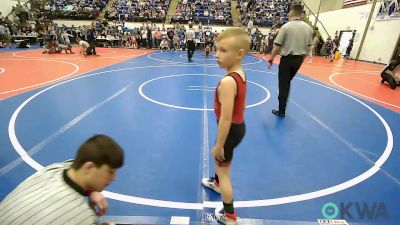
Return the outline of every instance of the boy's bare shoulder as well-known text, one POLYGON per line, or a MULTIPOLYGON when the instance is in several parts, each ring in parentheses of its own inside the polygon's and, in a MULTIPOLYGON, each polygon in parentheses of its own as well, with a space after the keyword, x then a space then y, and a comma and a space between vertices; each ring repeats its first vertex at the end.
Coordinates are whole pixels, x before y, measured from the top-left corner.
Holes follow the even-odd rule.
POLYGON ((233 77, 226 75, 228 76, 223 77, 221 80, 220 85, 230 85, 235 84, 235 81, 233 77))
POLYGON ((221 80, 221 84, 222 82, 226 83, 230 81, 234 81, 234 78, 231 76, 228 75, 224 76, 221 80))
POLYGON ((242 70, 237 70, 239 71, 235 71, 231 73, 236 73, 241 76, 241 78, 245 81, 246 80, 246 76, 244 71, 242 70))

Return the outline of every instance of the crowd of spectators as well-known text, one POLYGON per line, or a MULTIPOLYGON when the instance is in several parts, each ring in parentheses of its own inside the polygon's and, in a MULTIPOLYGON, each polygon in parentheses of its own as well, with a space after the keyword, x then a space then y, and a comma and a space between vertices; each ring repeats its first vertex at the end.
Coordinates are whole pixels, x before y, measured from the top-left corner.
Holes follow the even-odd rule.
MULTIPOLYGON (((97 45, 104 47, 121 47, 138 49, 140 48, 145 49, 178 50, 185 50, 186 44, 185 34, 186 30, 185 26, 177 23, 172 26, 166 27, 164 23, 160 26, 151 22, 142 23, 141 27, 136 27, 132 29, 125 27, 123 22, 119 21, 114 21, 106 25, 98 22, 94 25, 97 39, 97 45)), ((203 48, 207 40, 213 40, 217 32, 212 32, 211 27, 203 27, 200 23, 195 33, 196 41, 199 48, 203 48)), ((84 35, 84 32, 80 33, 84 35)))
POLYGON ((48 18, 55 19, 63 19, 84 20, 90 20, 94 19, 98 17, 100 13, 107 4, 109 0, 51 0, 43 6, 43 12, 46 13, 48 18))
POLYGON ((35 43, 41 40, 41 39, 51 26, 51 21, 45 19, 45 17, 42 13, 39 8, 35 9, 30 9, 25 5, 18 5, 13 8, 11 15, 3 16, 0 11, 0 47, 4 47, 12 42, 16 42, 20 46, 25 46, 31 43, 35 43))
POLYGON ((154 22, 161 23, 165 21, 166 14, 171 0, 119 0, 114 2, 110 8, 106 10, 105 14, 105 18, 112 20, 119 20, 133 22, 145 22, 149 21, 154 22))
POLYGON ((254 25, 263 26, 267 27, 280 26, 288 21, 288 14, 291 1, 285 0, 238 0, 237 8, 240 12, 239 21, 244 25, 254 25))
MULTIPOLYGON (((185 35, 186 29, 182 23, 189 21, 195 24, 196 42, 199 48, 204 48, 207 43, 212 43, 217 35, 217 31, 213 32, 210 25, 219 21, 229 25, 232 19, 230 13, 231 2, 227 0, 213 0, 209 1, 191 0, 180 0, 177 9, 177 15, 173 18, 174 24, 170 27, 156 25, 157 22, 163 22, 170 1, 152 0, 117 0, 106 12, 104 20, 97 19, 91 25, 75 27, 60 26, 46 19, 48 15, 46 11, 37 10, 30 12, 22 8, 14 9, 14 17, 12 21, 7 17, 0 15, 0 48, 7 39, 24 38, 37 38, 46 48, 48 53, 56 52, 58 44, 65 45, 77 44, 76 39, 78 37, 83 40, 88 40, 92 37, 97 46, 110 47, 140 48, 170 50, 184 50, 186 42, 185 35), (131 29, 124 26, 126 21, 144 21, 141 26, 131 29), (33 20, 33 14, 37 19, 33 20)), ((249 34, 251 41, 251 48, 252 52, 271 53, 273 42, 280 26, 287 21, 288 1, 284 0, 239 0, 238 5, 241 15, 242 26, 249 34), (263 35, 258 28, 264 25, 273 26, 269 34, 263 35)), ((63 7, 67 4, 78 5, 95 4, 100 10, 100 5, 106 4, 108 0, 51 0, 45 7, 55 3, 52 7, 63 7)))
POLYGON ((231 12, 231 0, 211 0, 207 1, 197 0, 179 0, 176 11, 176 14, 171 18, 171 22, 188 23, 188 21, 193 21, 196 23, 210 24, 229 25, 233 25, 233 22, 231 12))

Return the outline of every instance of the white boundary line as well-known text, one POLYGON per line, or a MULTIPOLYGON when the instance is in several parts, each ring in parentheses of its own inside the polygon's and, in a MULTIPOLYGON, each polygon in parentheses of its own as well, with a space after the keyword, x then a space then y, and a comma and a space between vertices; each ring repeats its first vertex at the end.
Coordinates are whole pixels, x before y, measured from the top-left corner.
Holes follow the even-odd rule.
MULTIPOLYGON (((185 107, 164 103, 153 99, 144 94, 143 89, 143 87, 147 84, 156 80, 158 80, 172 77, 187 76, 201 76, 220 77, 224 77, 219 75, 199 74, 174 74, 176 75, 171 75, 163 76, 148 80, 141 85, 140 84, 139 91, 140 95, 147 100, 154 103, 164 106, 172 108, 188 110, 202 111, 205 109, 203 108, 185 107)), ((248 83, 251 83, 263 89, 267 94, 267 96, 262 100, 256 103, 249 105, 246 106, 246 108, 251 108, 257 106, 266 102, 270 97, 270 93, 268 89, 257 83, 247 80, 248 83)), ((205 110, 210 111, 215 110, 212 108, 208 108, 205 110)))
MULTIPOLYGON (((294 78, 317 85, 323 87, 327 88, 338 93, 342 94, 359 103, 371 111, 380 121, 383 125, 386 131, 387 137, 387 143, 383 153, 380 157, 374 164, 371 168, 366 171, 358 176, 347 181, 331 187, 308 193, 279 198, 259 200, 245 201, 239 201, 235 202, 235 207, 244 207, 256 207, 278 205, 297 202, 313 199, 325 196, 339 192, 354 186, 366 180, 380 170, 381 167, 386 161, 389 157, 393 149, 393 134, 388 124, 381 115, 369 106, 356 98, 348 94, 325 85, 312 81, 300 78, 294 78)), ((215 208, 219 206, 220 202, 205 202, 206 207, 215 208)))
POLYGON ((382 71, 374 70, 360 70, 348 69, 336 67, 332 68, 332 67, 314 66, 310 65, 304 65, 304 64, 300 67, 305 67, 319 69, 336 70, 352 71, 359 72, 379 72, 379 73, 382 71))
MULTIPOLYGON (((198 60, 209 61, 215 61, 216 63, 216 58, 215 57, 213 58, 204 58, 206 59, 192 57, 192 59, 198 60)), ((187 56, 184 56, 182 53, 181 55, 180 53, 179 58, 187 59, 187 56)))
MULTIPOLYGON (((210 176, 209 159, 210 150, 209 147, 209 137, 208 118, 207 101, 206 92, 203 92, 203 143, 202 150, 203 154, 202 156, 203 160, 202 165, 203 165, 202 172, 202 178, 206 178, 210 176)), ((202 190, 202 203, 206 197, 206 191, 203 187, 202 190)), ((204 77, 203 82, 203 87, 207 87, 205 79, 207 77, 204 77)), ((202 208, 204 207, 202 204, 202 208)))
MULTIPOLYGON (((0 60, 14 60, 18 61, 25 60, 34 60, 50 62, 55 62, 67 64, 72 66, 75 67, 74 71, 71 72, 61 77, 48 81, 37 84, 24 87, 11 90, 2 92, 0 92, 0 95, 14 92, 31 88, 41 86, 58 81, 71 76, 75 74, 75 73, 79 71, 80 67, 76 64, 68 62, 61 61, 55 60, 34 59, 4 59, 0 58, 0 60)), ((29 74, 25 74, 28 76, 29 76, 29 74)))
MULTIPOLYGON (((380 170, 380 168, 386 161, 389 157, 393 149, 393 135, 389 126, 382 116, 369 106, 352 96, 328 86, 311 81, 294 77, 297 79, 330 89, 331 90, 344 95, 364 106, 374 114, 382 123, 386 131, 387 139, 387 143, 383 153, 371 168, 358 176, 347 181, 331 187, 312 192, 296 195, 270 199, 239 201, 235 202, 235 207, 256 207, 278 205, 309 200, 339 192, 354 186, 366 180, 380 170)), ((105 196, 113 199, 136 204, 159 207, 183 209, 193 209, 200 210, 204 207, 209 207, 214 208, 219 206, 221 202, 214 202, 208 201, 201 203, 192 203, 168 201, 136 197, 107 191, 103 191, 105 196)), ((20 144, 16 135, 15 128, 16 119, 21 110, 33 99, 43 93, 53 88, 63 84, 69 82, 98 74, 115 71, 117 70, 111 70, 78 77, 53 85, 35 94, 23 102, 14 112, 9 122, 8 131, 10 140, 14 148, 24 161, 33 168, 37 170, 43 167, 28 155, 24 148, 20 144)))
MULTIPOLYGON (((367 96, 351 90, 340 85, 334 81, 333 77, 337 76, 338 75, 352 74, 363 73, 370 74, 379 73, 382 71, 366 70, 357 70, 345 69, 337 68, 319 67, 307 66, 303 64, 302 67, 307 67, 325 69, 330 69, 334 70, 337 69, 345 71, 351 71, 349 72, 339 72, 331 74, 329 77, 330 82, 339 87, 343 89, 359 96, 364 97, 368 99, 372 100, 376 102, 379 102, 383 104, 397 108, 400 108, 400 106, 396 105, 386 102, 367 96)), ((258 72, 264 72, 259 70, 245 69, 246 70, 258 72)), ((308 77, 310 76, 305 74, 303 74, 308 77)), ((264 57, 261 58, 265 59, 264 57)))
MULTIPOLYGON (((0 95, 3 94, 11 92, 15 92, 21 90, 32 88, 32 87, 43 86, 47 84, 55 83, 57 81, 73 76, 76 71, 77 73, 80 69, 80 67, 76 64, 64 61, 59 61, 54 59, 38 58, 33 58, 21 56, 14 55, 14 52, 15 53, 31 51, 39 50, 37 49, 33 49, 31 50, 15 52, 14 51, 13 56, 18 58, 16 59, 4 59, 0 58, 0 60, 32 60, 51 61, 58 62, 68 64, 75 66, 75 68, 79 68, 77 70, 71 73, 70 74, 57 79, 45 82, 22 88, 4 92, 1 92, 0 95)), ((137 55, 132 55, 132 57, 137 56, 143 56, 147 53, 143 51, 142 50, 143 54, 137 55)), ((90 73, 97 70, 101 69, 103 68, 98 68, 93 70, 85 72, 86 73, 90 73)), ((90 61, 84 58, 77 58, 75 59, 79 59, 82 61, 90 61)), ((5 99, 7 98, 2 98, 4 99, 0 99, 0 101, 5 99)), ((68 58, 71 59, 73 58, 68 58)), ((123 63, 125 62, 120 62, 123 63)))
MULTIPOLYGON (((334 67, 329 67, 317 66, 307 65, 303 63, 300 68, 301 69, 303 67, 313 68, 318 69, 335 70, 353 71, 358 72, 382 72, 379 70, 358 70, 350 69, 340 68, 340 65, 334 65, 334 67)), ((269 60, 269 58, 262 56, 258 57, 261 58, 265 60, 269 60)), ((309 76, 308 74, 307 76, 309 76)))
POLYGON ((214 92, 215 90, 210 89, 206 89, 202 88, 204 89, 200 88, 191 88, 186 90, 191 91, 201 91, 214 92))
MULTIPOLYGON (((43 148, 55 139, 73 126, 86 117, 91 113, 111 100, 121 94, 129 88, 133 84, 132 82, 111 96, 104 100, 96 104, 83 112, 74 118, 62 127, 52 134, 34 146, 29 150, 26 152, 31 156, 32 156, 43 149, 43 148)), ((0 169, 0 176, 8 172, 23 162, 23 161, 18 158, 17 159, 5 166, 1 168, 0 169)))
MULTIPOLYGON (((96 57, 96 59, 102 59, 121 58, 125 58, 137 56, 143 56, 147 53, 143 51, 142 53, 138 54, 127 55, 119 56, 105 56, 105 57, 100 55, 99 57, 96 57)), ((20 51, 18 52, 13 52, 13 54, 12 54, 14 57, 30 59, 42 59, 53 60, 53 59, 44 57, 28 56, 19 55, 19 53, 23 53, 25 51, 20 51)), ((56 59, 55 60, 59 59, 63 59, 66 60, 71 59, 76 60, 76 59, 80 60, 85 59, 95 58, 95 57, 88 56, 88 57, 83 56, 79 58, 61 57, 56 57, 57 56, 56 54, 54 59, 56 59)), ((76 53, 74 54, 78 55, 80 54, 76 53)))
POLYGON ((342 73, 335 73, 330 75, 329 78, 330 82, 331 82, 335 85, 347 91, 357 95, 374 101, 377 102, 400 109, 400 106, 396 105, 380 100, 362 94, 344 87, 335 82, 334 77, 340 75, 350 74, 365 73, 363 72, 344 72, 342 73))
MULTIPOLYGON (((177 61, 173 61, 161 59, 154 58, 152 55, 158 54, 162 52, 155 52, 147 55, 148 58, 153 60, 162 62, 173 63, 187 65, 205 66, 213 66, 217 67, 219 66, 215 63, 213 64, 209 64, 193 63, 183 62, 177 61)), ((262 62, 263 60, 257 57, 250 54, 247 55, 250 57, 252 57, 258 60, 258 61, 249 63, 245 63, 241 65, 243 66, 257 64, 262 62)))

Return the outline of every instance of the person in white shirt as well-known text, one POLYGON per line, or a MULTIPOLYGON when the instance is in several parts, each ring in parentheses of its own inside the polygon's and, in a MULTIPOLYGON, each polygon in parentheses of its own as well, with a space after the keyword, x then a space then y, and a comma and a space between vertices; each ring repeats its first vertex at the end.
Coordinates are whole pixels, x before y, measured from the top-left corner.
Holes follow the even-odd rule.
POLYGON ((143 48, 146 48, 147 46, 147 31, 148 30, 145 29, 141 30, 141 41, 142 39, 141 43, 143 48))
POLYGON ((77 37, 77 39, 76 39, 81 47, 80 54, 87 55, 87 53, 88 55, 87 50, 89 47, 90 46, 89 43, 83 40, 80 39, 82 38, 77 37))
POLYGON ((63 30, 62 34, 61 32, 61 37, 63 41, 63 44, 68 45, 70 45, 70 41, 69 37, 73 37, 73 35, 68 34, 66 30, 63 30))
POLYGON ((250 33, 253 28, 254 24, 253 26, 253 22, 252 18, 250 18, 247 25, 247 29, 249 33, 250 33))
POLYGON ((185 34, 186 38, 186 42, 188 50, 187 51, 188 57, 188 61, 191 62, 192 62, 192 58, 195 51, 196 46, 195 45, 195 32, 193 30, 193 24, 189 24, 189 28, 186 32, 185 34))
POLYGON ((169 44, 167 40, 167 38, 163 38, 160 44, 160 48, 162 52, 163 51, 165 50, 165 51, 169 49, 169 44))

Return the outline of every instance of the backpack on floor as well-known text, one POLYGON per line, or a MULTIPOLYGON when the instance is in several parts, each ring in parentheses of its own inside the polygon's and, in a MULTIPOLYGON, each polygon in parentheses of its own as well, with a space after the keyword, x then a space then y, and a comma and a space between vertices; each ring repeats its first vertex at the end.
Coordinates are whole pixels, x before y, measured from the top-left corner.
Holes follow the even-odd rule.
POLYGON ((395 71, 396 67, 400 65, 400 60, 394 60, 387 64, 386 66, 382 72, 381 75, 382 78, 381 83, 388 82, 391 88, 393 89, 397 88, 395 87, 400 85, 399 77, 398 79, 395 74, 393 75, 388 73, 388 71, 392 72, 393 73, 395 71))
POLYGON ((400 85, 399 81, 400 82, 398 77, 394 76, 384 72, 382 72, 381 75, 382 78, 381 83, 384 83, 385 81, 389 84, 392 89, 395 89, 397 85, 398 86, 400 85))

